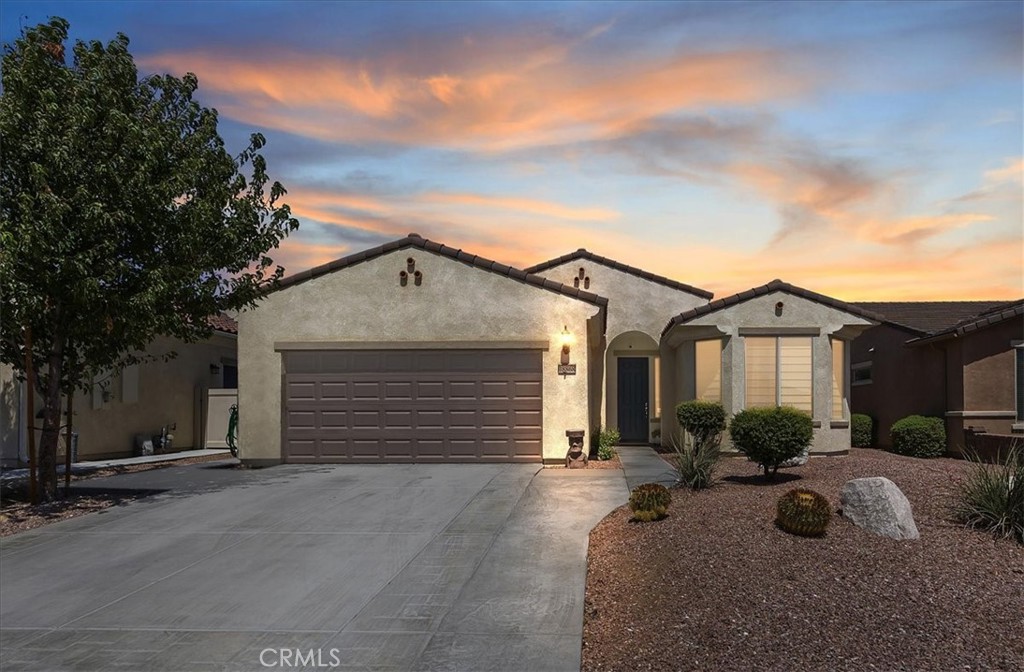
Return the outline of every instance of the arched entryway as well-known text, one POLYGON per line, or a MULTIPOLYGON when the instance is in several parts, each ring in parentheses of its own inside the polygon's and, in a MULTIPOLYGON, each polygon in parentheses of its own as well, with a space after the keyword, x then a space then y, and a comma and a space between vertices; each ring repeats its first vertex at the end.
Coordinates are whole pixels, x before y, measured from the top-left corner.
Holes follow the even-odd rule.
POLYGON ((609 342, 605 355, 605 410, 606 426, 618 429, 623 443, 648 443, 657 438, 653 435, 660 431, 659 352, 657 340, 650 335, 639 331, 627 331, 616 336, 609 342))

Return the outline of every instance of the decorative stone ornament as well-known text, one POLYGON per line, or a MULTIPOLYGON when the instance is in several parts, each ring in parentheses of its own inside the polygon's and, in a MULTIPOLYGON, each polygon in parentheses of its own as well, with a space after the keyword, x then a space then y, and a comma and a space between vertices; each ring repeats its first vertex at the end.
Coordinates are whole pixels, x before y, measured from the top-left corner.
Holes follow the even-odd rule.
POLYGON ((566 468, 570 469, 587 467, 589 460, 588 451, 584 450, 585 430, 567 430, 566 435, 568 439, 569 447, 566 457, 566 468))

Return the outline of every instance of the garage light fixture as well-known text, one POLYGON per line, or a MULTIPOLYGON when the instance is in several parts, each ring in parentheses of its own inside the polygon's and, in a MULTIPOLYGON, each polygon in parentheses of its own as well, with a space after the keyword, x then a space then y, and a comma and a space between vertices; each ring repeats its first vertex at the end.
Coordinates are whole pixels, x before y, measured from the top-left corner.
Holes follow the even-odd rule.
POLYGON ((573 341, 573 338, 566 325, 560 335, 559 339, 561 346, 561 364, 568 364, 569 362, 570 347, 573 341))

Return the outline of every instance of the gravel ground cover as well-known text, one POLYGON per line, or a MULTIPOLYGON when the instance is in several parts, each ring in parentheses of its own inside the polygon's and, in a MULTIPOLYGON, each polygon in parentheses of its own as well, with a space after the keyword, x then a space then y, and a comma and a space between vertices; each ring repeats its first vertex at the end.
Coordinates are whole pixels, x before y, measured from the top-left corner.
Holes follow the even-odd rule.
MULTIPOLYGON (((159 491, 91 488, 73 487, 68 498, 64 498, 63 475, 58 476, 58 499, 52 502, 33 506, 27 502, 28 497, 27 482, 21 481, 4 485, 0 494, 0 538, 16 533, 89 513, 154 494, 159 491)), ((109 467, 81 474, 72 474, 71 483, 115 475, 226 459, 224 455, 210 455, 164 462, 109 467)))
POLYGON ((866 449, 853 449, 848 457, 815 458, 805 467, 780 472, 778 482, 765 485, 754 464, 742 459, 723 459, 718 475, 724 480, 710 490, 697 493, 675 489, 668 519, 656 523, 632 524, 626 506, 613 512, 590 533, 582 670, 1024 670, 1024 547, 949 522, 946 507, 956 479, 964 473, 966 463, 949 459, 919 460, 866 449), (910 500, 921 536, 918 541, 900 542, 875 536, 836 516, 824 538, 795 538, 773 526, 776 499, 792 487, 809 487, 825 495, 837 509, 840 489, 848 479, 883 475, 896 483, 910 500))

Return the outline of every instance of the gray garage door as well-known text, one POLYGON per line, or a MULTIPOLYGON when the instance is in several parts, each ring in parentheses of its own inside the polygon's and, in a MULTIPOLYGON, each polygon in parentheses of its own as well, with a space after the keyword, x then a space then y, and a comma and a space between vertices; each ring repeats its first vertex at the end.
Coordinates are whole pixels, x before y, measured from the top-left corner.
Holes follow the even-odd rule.
POLYGON ((295 463, 369 462, 477 462, 541 461, 542 454, 542 412, 541 351, 523 350, 353 350, 344 351, 293 351, 284 354, 284 460, 295 463))

